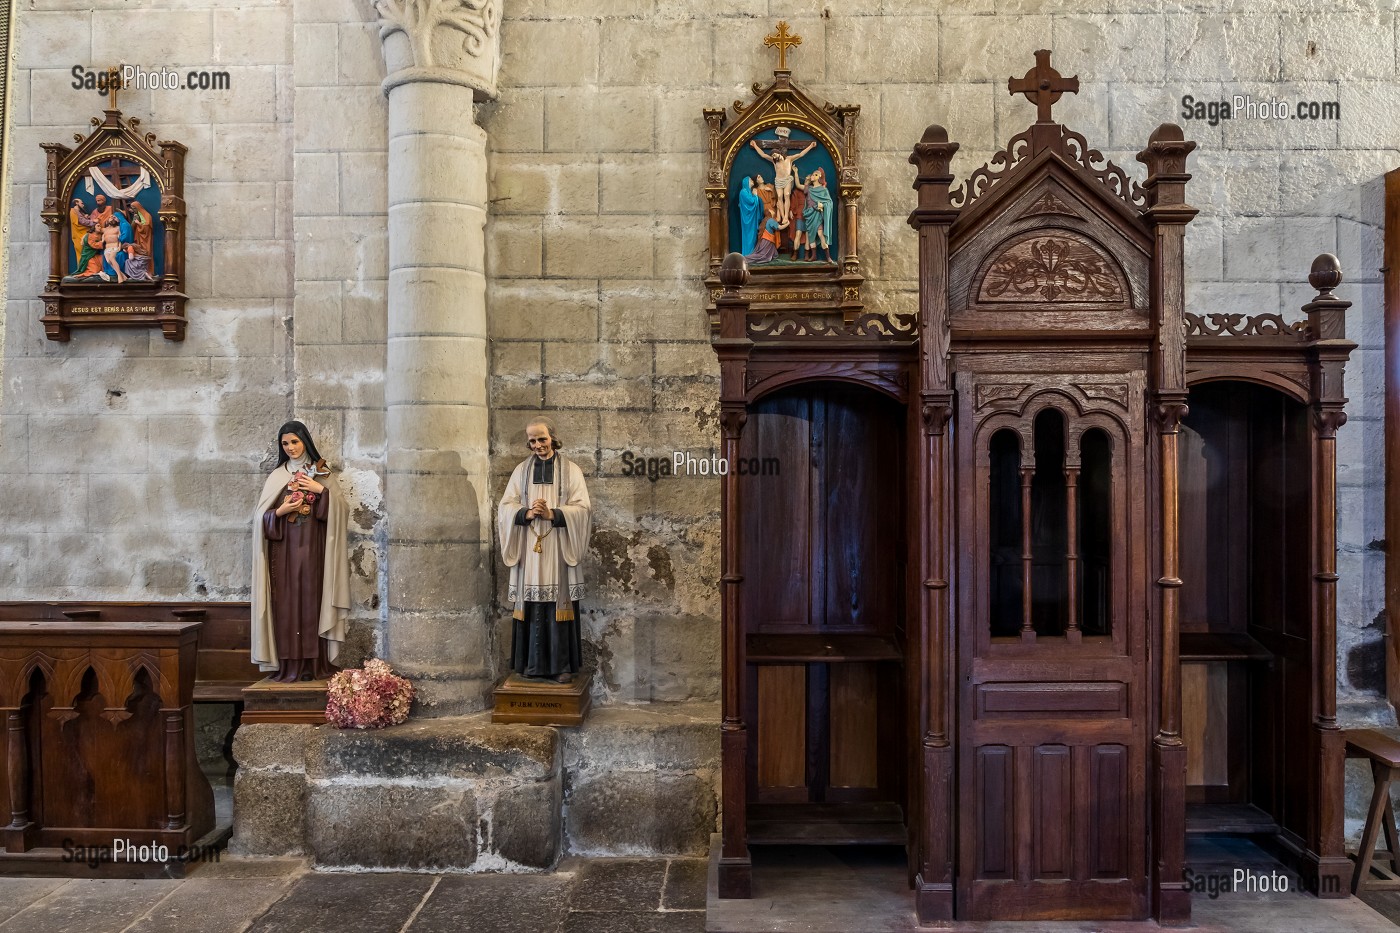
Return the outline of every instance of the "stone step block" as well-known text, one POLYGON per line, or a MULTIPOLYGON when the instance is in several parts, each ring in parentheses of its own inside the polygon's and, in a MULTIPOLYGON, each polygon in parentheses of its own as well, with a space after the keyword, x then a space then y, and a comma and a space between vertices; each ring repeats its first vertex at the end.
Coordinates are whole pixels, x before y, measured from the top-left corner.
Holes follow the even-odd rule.
POLYGON ((488 714, 415 719, 395 728, 361 731, 299 725, 259 724, 240 727, 233 744, 239 771, 236 779, 233 852, 245 855, 309 854, 317 867, 422 870, 520 871, 552 869, 563 853, 620 856, 703 853, 716 824, 720 768, 717 705, 696 703, 645 707, 607 707, 595 710, 581 728, 562 728, 490 723, 488 714))

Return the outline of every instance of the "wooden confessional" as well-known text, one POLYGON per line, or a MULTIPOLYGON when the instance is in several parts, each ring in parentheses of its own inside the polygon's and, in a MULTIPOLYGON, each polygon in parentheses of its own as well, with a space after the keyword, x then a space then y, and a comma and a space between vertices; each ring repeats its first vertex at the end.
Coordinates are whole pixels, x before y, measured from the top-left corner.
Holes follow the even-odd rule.
POLYGON ((1344 422, 1342 372, 1348 352, 1336 257, 1320 256, 1309 279, 1320 292, 1294 324, 1275 314, 1218 314, 1185 307, 1186 157, 1195 147, 1174 124, 1160 125, 1138 157, 1147 174, 1140 184, 1050 115, 1052 103, 1078 82, 1060 77, 1040 51, 1035 69, 1009 86, 1037 103, 1038 120, 957 186, 948 166, 959 145, 932 125, 915 148, 920 289, 917 315, 763 309, 740 255, 716 263, 723 452, 731 464, 778 459, 774 475, 730 474, 723 480, 723 829, 719 876, 721 897, 749 896, 751 843, 905 842, 919 919, 1190 919, 1183 871, 1187 830, 1262 835, 1318 892, 1343 897, 1351 868, 1342 850, 1343 740, 1335 720, 1335 429, 1344 422))

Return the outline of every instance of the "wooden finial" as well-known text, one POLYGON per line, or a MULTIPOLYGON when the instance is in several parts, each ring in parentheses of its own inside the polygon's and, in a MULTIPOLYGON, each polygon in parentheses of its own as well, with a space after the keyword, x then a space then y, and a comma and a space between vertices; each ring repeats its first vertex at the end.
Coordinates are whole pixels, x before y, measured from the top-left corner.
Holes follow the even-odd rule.
POLYGON ((1316 300, 1335 298, 1332 291, 1341 284, 1343 276, 1340 262, 1336 255, 1325 253, 1317 256, 1311 267, 1309 275, 1309 282, 1319 293, 1316 300))
POLYGON ((786 52, 788 48, 797 46, 802 43, 802 39, 799 35, 789 33, 787 21, 778 21, 775 33, 765 37, 764 42, 765 46, 778 48, 780 57, 778 67, 779 72, 788 70, 786 63, 786 52))
POLYGON ((746 261, 741 253, 735 252, 730 252, 723 261, 720 268, 719 278, 727 294, 736 292, 740 288, 748 283, 750 275, 746 261))
POLYGON ((1065 79, 1050 64, 1051 51, 1038 49, 1035 53, 1036 65, 1022 79, 1009 78, 1008 87, 1010 94, 1021 93, 1037 105, 1037 123, 1051 123, 1051 107, 1065 92, 1078 93, 1079 83, 1077 76, 1065 79))

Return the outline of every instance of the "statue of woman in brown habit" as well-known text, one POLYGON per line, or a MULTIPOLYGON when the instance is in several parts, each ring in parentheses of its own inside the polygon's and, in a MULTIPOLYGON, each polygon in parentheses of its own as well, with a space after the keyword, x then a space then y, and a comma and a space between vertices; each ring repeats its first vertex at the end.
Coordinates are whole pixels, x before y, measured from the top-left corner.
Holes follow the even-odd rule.
POLYGON ((348 506, 303 423, 291 420, 278 429, 279 463, 266 480, 253 519, 252 660, 274 680, 283 682, 323 680, 338 670, 334 665, 345 637, 345 621, 349 606, 347 530, 348 506))

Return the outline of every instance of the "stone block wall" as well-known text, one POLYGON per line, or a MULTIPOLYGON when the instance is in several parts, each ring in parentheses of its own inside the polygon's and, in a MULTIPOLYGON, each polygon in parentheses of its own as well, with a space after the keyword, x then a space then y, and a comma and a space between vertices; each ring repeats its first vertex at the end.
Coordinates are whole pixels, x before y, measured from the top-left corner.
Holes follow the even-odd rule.
POLYGON ((386 452, 384 377, 386 362, 386 299, 388 268, 387 201, 387 104, 380 86, 384 73, 378 31, 367 2, 298 2, 291 4, 292 166, 291 204, 294 257, 290 327, 293 338, 292 374, 295 411, 341 470, 341 487, 351 503, 351 616, 345 662, 356 664, 365 656, 382 654, 384 475, 386 452))
POLYGON ((163 3, 160 9, 55 1, 28 4, 18 13, 10 115, 8 268, 0 408, 0 590, 6 599, 237 599, 249 592, 250 518, 276 429, 292 413, 292 87, 291 8, 283 3, 163 3), (228 91, 125 90, 117 105, 159 135, 186 143, 187 250, 188 336, 183 343, 165 341, 158 330, 79 330, 66 345, 46 340, 38 320, 48 260, 48 233, 39 216, 45 189, 41 142, 71 142, 107 104, 95 91, 72 89, 74 65, 93 71, 119 62, 227 72, 228 91))
POLYGON ((1347 718, 1384 718, 1382 671, 1382 374, 1380 258, 1383 172, 1400 165, 1396 17, 1368 2, 1207 2, 1168 10, 1157 3, 1026 4, 988 0, 945 9, 902 0, 865 0, 836 4, 773 0, 756 14, 752 3, 538 0, 505 5, 500 98, 479 113, 491 140, 493 213, 488 230, 495 491, 522 455, 522 421, 537 409, 553 412, 575 457, 585 464, 598 513, 586 633, 597 654, 601 703, 716 698, 718 662, 718 481, 706 478, 623 477, 623 452, 652 457, 716 451, 718 371, 701 312, 707 255, 703 109, 750 97, 749 83, 767 80, 777 57, 761 43, 780 17, 804 40, 790 55, 794 81, 821 99, 862 106, 862 250, 869 308, 911 311, 916 308, 916 237, 905 221, 914 204, 909 154, 926 124, 941 123, 961 146, 952 170, 964 178, 1035 118, 1033 104, 1007 93, 1006 80, 1031 68, 1035 49, 1050 48, 1060 71, 1080 78, 1080 93, 1062 97, 1054 114, 1139 179, 1143 169, 1134 157, 1157 124, 1177 121, 1200 146, 1189 162, 1188 200, 1202 212, 1187 230, 1188 308, 1195 312, 1281 312, 1294 321, 1311 295, 1305 276, 1317 253, 1338 253, 1345 269, 1349 335, 1360 344, 1348 368, 1349 422, 1339 433, 1339 690, 1347 718), (1184 119, 1182 97, 1214 102, 1233 96, 1340 103, 1339 121, 1184 119))

